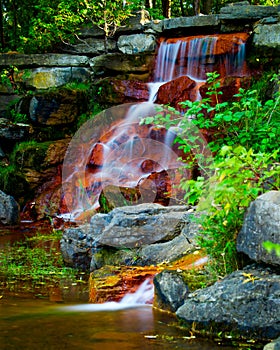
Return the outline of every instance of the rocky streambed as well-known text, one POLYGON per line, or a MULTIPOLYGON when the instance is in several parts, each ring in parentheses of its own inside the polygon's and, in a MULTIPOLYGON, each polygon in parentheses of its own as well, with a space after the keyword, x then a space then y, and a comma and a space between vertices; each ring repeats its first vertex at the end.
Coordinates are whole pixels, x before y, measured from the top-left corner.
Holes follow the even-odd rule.
MULTIPOLYGON (((194 239, 200 234, 200 227, 191 218, 200 214, 194 208, 181 206, 162 207, 156 204, 143 204, 131 207, 116 208, 108 214, 98 214, 93 216, 90 223, 77 228, 70 228, 65 231, 61 243, 61 248, 65 259, 70 265, 79 266, 92 272, 91 278, 94 279, 96 272, 108 265, 128 267, 154 265, 162 267, 156 271, 151 271, 154 276, 155 296, 154 307, 176 314, 177 318, 191 333, 212 337, 216 335, 231 338, 240 338, 259 342, 275 340, 264 349, 278 349, 280 330, 280 278, 279 271, 280 259, 275 252, 267 252, 262 243, 266 241, 280 244, 280 191, 271 191, 257 198, 250 206, 245 217, 244 224, 237 240, 237 250, 246 256, 248 263, 242 270, 238 270, 205 288, 190 290, 185 272, 187 267, 196 267, 195 259, 191 264, 185 264, 172 268, 164 263, 177 260, 193 252, 201 252, 194 239)), ((196 263, 204 265, 206 260, 196 263)), ((197 277, 204 272, 199 270, 197 277)))

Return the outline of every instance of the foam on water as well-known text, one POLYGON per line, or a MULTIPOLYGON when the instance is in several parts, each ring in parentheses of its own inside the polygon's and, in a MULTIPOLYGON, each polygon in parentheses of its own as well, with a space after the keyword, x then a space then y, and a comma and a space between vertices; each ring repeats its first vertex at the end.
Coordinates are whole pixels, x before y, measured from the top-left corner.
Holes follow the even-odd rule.
POLYGON ((65 311, 89 312, 108 311, 115 311, 146 306, 150 306, 153 299, 154 293, 154 287, 152 282, 150 279, 146 279, 134 293, 128 293, 118 302, 107 302, 100 304, 80 304, 63 307, 64 312, 65 311))

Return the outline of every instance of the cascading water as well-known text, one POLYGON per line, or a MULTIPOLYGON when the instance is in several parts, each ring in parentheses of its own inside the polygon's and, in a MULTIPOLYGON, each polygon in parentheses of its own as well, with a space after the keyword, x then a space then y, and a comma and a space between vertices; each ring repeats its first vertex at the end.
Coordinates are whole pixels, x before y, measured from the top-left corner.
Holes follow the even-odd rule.
MULTIPOLYGON (((245 59, 245 44, 248 37, 246 33, 229 34, 201 36, 162 40, 159 46, 153 82, 149 84, 151 89, 150 102, 140 104, 128 104, 114 107, 103 112, 92 120, 84 124, 72 139, 65 158, 63 168, 63 196, 61 214, 69 213, 73 220, 81 219, 84 212, 98 209, 100 205, 100 197, 103 193, 108 201, 118 206, 148 202, 155 202, 168 205, 167 195, 172 198, 173 190, 181 180, 169 170, 175 170, 182 164, 177 161, 179 153, 178 146, 173 145, 175 134, 164 129, 147 126, 139 126, 139 120, 144 117, 157 115, 158 111, 157 106, 153 102, 161 104, 171 103, 172 93, 167 92, 171 83, 179 79, 182 85, 182 78, 187 94, 180 95, 179 102, 187 99, 196 100, 200 98, 199 87, 206 82, 206 73, 216 71, 223 77, 228 76, 242 76, 246 74, 245 59), (159 99, 162 90, 166 101, 159 99)), ((176 96, 181 93, 181 85, 173 84, 173 90, 176 96)), ((167 109, 164 113, 171 113, 167 109)))
POLYGON ((67 151, 64 161, 62 174, 63 186, 63 200, 61 210, 63 217, 77 221, 82 220, 83 214, 99 208, 101 192, 105 196, 108 205, 121 206, 155 201, 162 204, 171 197, 174 187, 179 184, 175 177, 175 170, 182 164, 178 159, 179 152, 178 145, 174 144, 175 134, 163 128, 156 128, 150 125, 139 125, 139 121, 146 116, 151 116, 161 113, 156 105, 148 102, 140 104, 125 104, 108 109, 83 125, 72 139, 67 151))
MULTIPOLYGON (((200 36, 193 37, 173 38, 160 41, 157 57, 153 81, 148 83, 150 91, 150 100, 155 102, 157 97, 157 90, 164 84, 180 77, 187 76, 195 82, 197 91, 206 80, 206 73, 216 71, 223 77, 231 76, 240 77, 246 74, 245 52, 246 42, 248 35, 245 33, 237 33, 233 34, 227 34, 200 36)), ((196 99, 200 97, 199 93, 195 93, 196 99)))
POLYGON ((113 311, 126 309, 130 308, 141 307, 149 305, 152 305, 153 300, 154 296, 154 286, 151 279, 146 279, 138 288, 134 293, 128 293, 118 302, 107 302, 100 304, 81 304, 70 306, 64 307, 63 310, 74 311, 113 311))

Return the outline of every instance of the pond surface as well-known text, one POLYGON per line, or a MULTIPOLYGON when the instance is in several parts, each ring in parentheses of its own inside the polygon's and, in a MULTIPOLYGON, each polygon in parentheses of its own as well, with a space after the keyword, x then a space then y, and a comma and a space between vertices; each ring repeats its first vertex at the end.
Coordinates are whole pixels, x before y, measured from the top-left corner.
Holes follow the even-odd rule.
MULTIPOLYGON (((125 302, 110 302, 102 304, 89 304, 89 288, 85 276, 81 275, 80 283, 62 280, 59 285, 41 284, 32 286, 32 294, 26 280, 23 285, 20 281, 9 282, 9 289, 4 281, 0 281, 0 349, 7 350, 88 350, 141 350, 149 349, 172 350, 176 349, 203 350, 233 350, 242 348, 227 345, 222 345, 217 342, 191 337, 190 333, 179 328, 175 319, 168 313, 159 312, 150 305, 135 305, 135 296, 140 289, 125 302)), ((20 240, 25 236, 33 233, 30 229, 18 232, 10 231, 0 232, 0 250, 7 250, 7 245, 20 240)), ((242 349, 253 349, 249 346, 243 345, 242 349)))
POLYGON ((228 346, 219 346, 215 343, 193 339, 187 339, 187 333, 171 325, 172 319, 168 314, 159 312, 148 306, 110 310, 110 305, 102 311, 94 310, 94 304, 88 304, 89 308, 84 304, 76 304, 74 308, 69 305, 53 303, 46 300, 5 297, 0 300, 0 348, 4 350, 16 349, 33 350, 57 350, 68 349, 82 350, 86 349, 107 350, 127 350, 154 349, 169 350, 179 349, 202 350, 230 350, 235 348, 228 346))

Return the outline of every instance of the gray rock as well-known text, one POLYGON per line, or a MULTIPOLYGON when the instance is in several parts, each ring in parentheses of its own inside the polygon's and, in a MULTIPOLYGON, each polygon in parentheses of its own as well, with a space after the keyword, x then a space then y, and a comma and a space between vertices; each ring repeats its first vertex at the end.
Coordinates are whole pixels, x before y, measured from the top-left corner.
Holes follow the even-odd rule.
POLYGON ((94 240, 90 233, 90 225, 84 225, 78 228, 70 228, 65 231, 62 238, 60 242, 60 247, 63 259, 67 265, 72 266, 70 267, 78 268, 85 271, 89 269, 91 259, 92 255, 92 250, 94 246, 94 240))
MULTIPOLYGON (((162 242, 171 240, 182 232, 180 226, 184 216, 189 207, 181 206, 164 207, 158 204, 148 203, 138 205, 116 208, 107 215, 110 217, 110 223, 107 225, 98 239, 98 244, 121 248, 128 248, 139 247, 158 242, 162 242)), ((91 222, 94 234, 95 222, 94 224, 94 217, 91 222)))
POLYGON ((73 81, 82 82, 89 82, 91 75, 89 68, 75 67, 68 66, 70 67, 62 67, 42 68, 44 67, 33 69, 29 69, 27 77, 25 80, 26 85, 38 89, 48 89, 52 87, 59 87, 73 81))
POLYGON ((0 158, 4 158, 6 155, 4 151, 2 149, 0 145, 0 158))
MULTIPOLYGON (((69 265, 74 266, 79 265, 86 269, 94 270, 100 268, 105 265, 136 265, 141 266, 155 264, 172 261, 181 257, 197 248, 195 238, 199 233, 199 225, 192 221, 191 216, 200 214, 195 214, 190 211, 187 211, 187 207, 177 206, 164 207, 154 204, 145 204, 132 207, 117 208, 107 214, 97 214, 92 217, 90 225, 86 225, 65 230, 61 242, 61 248, 62 254, 65 260, 69 265), (152 231, 148 233, 148 238, 153 237, 155 230, 160 234, 165 234, 165 239, 170 238, 170 240, 152 244, 146 244, 142 246, 133 247, 139 239, 136 235, 136 225, 145 222, 144 213, 147 218, 147 223, 152 231), (112 234, 109 228, 112 222, 119 222, 122 226, 120 232, 126 230, 125 236, 118 238, 118 231, 116 226, 115 229, 114 237, 110 238, 112 234), (168 226, 162 224, 163 217, 167 220, 172 219, 168 226), (174 229, 171 223, 175 224, 175 232, 170 235, 167 228, 174 229), (131 238, 133 241, 132 247, 127 248, 127 242, 131 243, 131 238), (121 220, 121 213, 127 211, 121 220), (116 214, 117 220, 112 220, 116 214), (119 241, 118 247, 115 246, 117 241, 119 241), (76 262, 78 255, 79 263, 76 262), (175 238, 171 239, 175 233, 175 238), (128 237, 131 233, 132 238, 128 237), (154 216, 156 220, 151 219, 154 216), (173 221, 176 218, 177 223, 173 221)), ((144 237, 141 232, 140 238, 144 237)))
MULTIPOLYGON (((104 38, 95 38, 89 37, 91 38, 87 38, 79 40, 78 40, 76 44, 70 45, 65 45, 61 47, 61 51, 69 53, 86 55, 90 54, 91 55, 97 55, 106 53, 105 43, 104 38)), ((117 46, 116 41, 112 39, 108 39, 107 42, 107 49, 110 53, 110 51, 115 51, 117 46)))
POLYGON ((280 337, 278 338, 264 346, 263 350, 280 350, 280 337))
POLYGON ((183 305, 185 299, 189 292, 189 290, 187 286, 184 282, 181 276, 174 271, 163 271, 155 276, 154 280, 155 292, 155 296, 154 305, 158 308, 169 311, 174 312, 181 306, 183 305))
POLYGON ((272 54, 280 53, 280 23, 276 23, 278 24, 269 24, 271 25, 265 24, 266 25, 261 24, 257 25, 254 30, 252 46, 259 54, 264 55, 269 53, 272 54))
POLYGON ((8 140, 12 140, 16 141, 25 139, 29 134, 30 130, 30 125, 26 124, 17 123, 13 123, 7 119, 3 118, 0 118, 0 138, 8 140))
POLYGON ((19 223, 19 206, 18 204, 13 197, 8 195, 1 191, 0 192, 0 223, 6 225, 15 225, 19 223))
POLYGON ((191 28, 192 30, 196 27, 208 27, 216 28, 219 24, 219 19, 218 15, 208 15, 207 16, 203 16, 181 17, 163 20, 163 31, 183 28, 191 28))
POLYGON ((122 53, 130 55, 132 54, 136 54, 150 52, 154 52, 156 48, 156 39, 154 35, 148 34, 134 34, 132 35, 123 35, 119 37, 117 44, 119 49, 122 53))
POLYGON ((31 55, 23 54, 0 54, 0 66, 8 66, 12 65, 19 68, 23 66, 24 67, 69 67, 69 66, 73 67, 77 67, 84 66, 88 65, 88 60, 89 60, 87 56, 74 55, 60 54, 53 54, 50 53, 46 54, 29 54, 31 55))
POLYGON ((280 242, 280 191, 270 191, 258 197, 255 201, 251 203, 249 208, 246 214, 242 228, 237 238, 237 250, 246 254, 252 259, 258 262, 263 262, 274 265, 280 265, 280 257, 277 257, 274 252, 268 253, 263 246, 263 242, 268 241, 279 244, 280 242))
POLYGON ((236 20, 253 21, 257 21, 263 18, 272 16, 278 18, 278 13, 276 7, 271 6, 267 6, 249 5, 245 3, 230 4, 227 6, 221 8, 219 18, 221 20, 236 20))
POLYGON ((123 55, 120 53, 109 53, 92 58, 89 62, 93 75, 98 76, 105 75, 106 71, 114 71, 117 73, 135 73, 133 72, 142 73, 148 73, 152 69, 154 61, 153 55, 148 55, 144 54, 140 55, 123 55))
POLYGON ((237 271, 211 286, 194 292, 186 296, 185 303, 177 310, 176 314, 178 318, 184 321, 189 325, 195 323, 197 329, 211 329, 212 332, 219 331, 237 331, 248 338, 253 337, 256 339, 272 339, 280 335, 280 276, 274 271, 268 268, 250 266, 243 270, 237 271))

